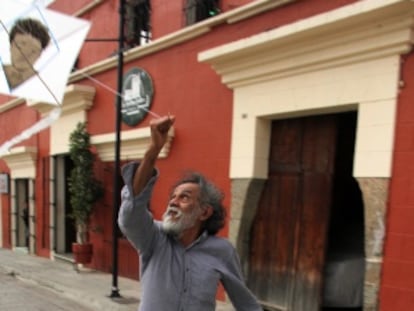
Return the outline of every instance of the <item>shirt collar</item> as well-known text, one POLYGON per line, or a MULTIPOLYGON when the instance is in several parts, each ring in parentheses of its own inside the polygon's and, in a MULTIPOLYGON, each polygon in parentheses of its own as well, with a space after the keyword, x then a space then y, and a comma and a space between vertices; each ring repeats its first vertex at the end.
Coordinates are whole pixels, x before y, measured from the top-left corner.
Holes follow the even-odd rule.
POLYGON ((208 233, 205 229, 194 242, 193 240, 193 242, 190 245, 186 247, 186 251, 187 250, 204 241, 208 238, 208 233))

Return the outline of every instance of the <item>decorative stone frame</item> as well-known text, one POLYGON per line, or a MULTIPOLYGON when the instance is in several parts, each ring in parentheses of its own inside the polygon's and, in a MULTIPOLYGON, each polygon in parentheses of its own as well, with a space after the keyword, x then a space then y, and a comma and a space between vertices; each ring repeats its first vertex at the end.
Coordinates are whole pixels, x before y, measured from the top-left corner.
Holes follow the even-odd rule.
MULTIPOLYGON (((28 251, 31 253, 35 253, 35 241, 36 233, 34 219, 35 219, 34 200, 34 190, 33 181, 35 180, 36 170, 37 148, 33 147, 17 147, 10 149, 8 154, 2 156, 2 158, 6 163, 10 170, 10 194, 12 199, 16 197, 16 193, 15 180, 20 178, 30 180, 28 192, 29 206, 29 240, 28 251)), ((18 214, 18 208, 16 205, 16 201, 13 199, 11 202, 11 244, 14 249, 17 245, 16 234, 16 226, 18 214)))
POLYGON ((271 31, 205 51, 199 54, 199 61, 210 63, 221 77, 222 82, 234 90, 234 100, 230 174, 232 182, 232 204, 230 230, 230 238, 240 252, 244 266, 248 266, 247 259, 250 227, 257 207, 258 197, 268 173, 268 159, 272 120, 346 111, 358 111, 358 116, 353 176, 358 180, 363 195, 365 212, 365 241, 366 262, 364 310, 377 310, 383 247, 385 215, 393 150, 397 96, 400 83, 400 56, 412 50, 414 2, 406 0, 384 0, 372 1, 366 0, 284 26, 271 31))
MULTIPOLYGON (((95 94, 95 88, 88 86, 71 84, 67 86, 65 92, 63 100, 61 104, 61 114, 58 121, 53 123, 49 128, 50 134, 50 149, 49 154, 51 156, 68 153, 69 151, 69 135, 76 126, 78 122, 86 121, 86 111, 92 107, 95 94)), ((55 167, 53 159, 49 164, 49 184, 50 190, 49 207, 49 227, 50 245, 55 245, 56 212, 55 209, 57 202, 55 191, 51 190, 55 188, 55 167)), ((37 110, 43 118, 56 106, 40 101, 31 101, 26 104, 37 110)), ((51 250, 50 256, 53 260, 56 255, 54 250, 51 250)))
MULTIPOLYGON (((149 127, 148 127, 125 131, 120 133, 122 143, 120 155, 120 160, 131 160, 142 159, 150 141, 151 133, 149 127)), ((105 162, 114 161, 115 153, 114 154, 115 144, 115 133, 96 135, 91 138, 91 142, 96 148, 101 160, 105 162)), ((158 157, 163 158, 167 157, 170 150, 172 141, 174 136, 174 128, 171 128, 168 134, 167 140, 158 157)))
MULTIPOLYGON (((50 155, 64 154, 69 152, 69 137, 72 130, 76 128, 77 123, 86 121, 86 111, 92 107, 95 94, 95 88, 88 86, 71 84, 67 86, 61 107, 62 111, 58 122, 54 122, 50 127, 50 155)), ((30 102, 28 105, 39 111, 43 117, 47 115, 55 106, 42 102, 37 101, 35 102, 30 102)))
MULTIPOLYGON (((95 94, 95 88, 90 86, 72 84, 67 87, 63 101, 61 115, 58 122, 53 123, 50 128, 50 156, 69 153, 69 138, 70 134, 76 126, 78 122, 83 122, 87 120, 87 111, 92 107, 95 94)), ((142 158, 144 152, 150 140, 150 129, 147 127, 138 129, 126 131, 122 131, 120 134, 122 142, 120 153, 122 160, 142 158)), ((100 159, 105 162, 113 162, 115 157, 114 149, 115 151, 116 134, 114 132, 91 136, 91 144, 96 147, 97 152, 100 159)), ((50 245, 55 245, 54 236, 54 232, 56 225, 56 217, 54 208, 57 199, 53 190, 50 195, 50 245)), ((27 104, 36 109, 43 115, 47 115, 54 106, 41 102, 31 102, 27 104)), ((169 152, 172 140, 174 136, 174 129, 172 128, 169 133, 167 142, 160 154, 160 157, 167 157, 169 152)), ((50 189, 54 189, 54 183, 55 169, 54 161, 50 161, 50 189)), ((53 251, 51 257, 57 256, 53 251)))

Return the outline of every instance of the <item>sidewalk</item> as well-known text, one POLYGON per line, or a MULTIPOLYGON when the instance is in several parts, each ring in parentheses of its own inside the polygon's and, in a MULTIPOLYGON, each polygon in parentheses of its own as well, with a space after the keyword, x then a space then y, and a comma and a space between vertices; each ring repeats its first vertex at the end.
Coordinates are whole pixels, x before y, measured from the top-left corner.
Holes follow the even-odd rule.
MULTIPOLYGON (((20 280, 34 284, 51 290, 68 298, 73 299, 89 308, 99 311, 137 311, 140 294, 140 283, 129 278, 118 277, 118 287, 121 298, 110 298, 112 282, 112 274, 97 271, 85 268, 81 268, 79 272, 76 272, 73 266, 68 263, 52 260, 7 249, 0 248, 0 273, 13 274, 20 280)), ((218 303, 216 311, 230 311, 235 310, 226 304, 218 303)))

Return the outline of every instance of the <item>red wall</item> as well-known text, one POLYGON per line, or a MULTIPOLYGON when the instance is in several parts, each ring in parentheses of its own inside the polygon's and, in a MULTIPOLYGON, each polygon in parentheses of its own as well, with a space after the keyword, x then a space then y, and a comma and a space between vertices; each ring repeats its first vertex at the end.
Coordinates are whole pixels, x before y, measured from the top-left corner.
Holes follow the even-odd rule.
MULTIPOLYGON (((220 82, 220 78, 207 64, 200 64, 197 60, 197 54, 203 50, 252 35, 275 27, 349 3, 355 2, 355 0, 338 0, 334 1, 308 0, 295 3, 262 15, 245 22, 215 27, 210 34, 126 64, 124 68, 124 73, 133 67, 141 67, 149 73, 154 83, 154 97, 151 110, 160 115, 170 113, 176 115, 177 119, 175 126, 176 134, 169 157, 158 162, 161 172, 161 177, 154 194, 154 210, 156 218, 161 216, 166 204, 166 200, 170 185, 185 169, 195 169, 204 172, 226 192, 230 194, 229 165, 232 109, 232 92, 220 82)), ((115 122, 114 107, 115 95, 95 84, 97 92, 94 105, 88 114, 89 128, 92 134, 104 133, 113 131, 115 122)), ((167 34, 178 29, 182 18, 179 0, 164 6, 162 1, 152 1, 152 10, 154 37, 167 34)), ((99 74, 93 77, 116 90, 116 69, 112 71, 99 74)), ((152 116, 148 117, 136 127, 146 127, 152 116)), ((94 27, 98 28, 104 21, 98 18, 94 27)), ((90 49, 94 43, 88 43, 83 50, 90 49)), ((225 204, 230 205, 229 195, 227 196, 225 204)), ((132 128, 122 125, 124 131, 132 128)), ((114 10, 113 24, 117 14, 114 10)), ((223 6, 228 5, 227 1, 223 1, 223 6)), ((86 80, 81 83, 93 84, 86 80)), ((105 10, 100 6, 98 10, 105 10)))
MULTIPOLYGON (((200 51, 259 33, 344 5, 352 3, 358 0, 303 0, 235 24, 217 26, 208 34, 188 42, 126 64, 124 72, 133 67, 142 67, 152 76, 155 93, 151 110, 161 115, 169 113, 176 115, 176 135, 168 158, 158 161, 161 176, 155 190, 152 204, 156 217, 160 217, 166 205, 170 184, 186 169, 195 169, 203 172, 221 187, 227 195, 225 204, 231 206, 230 195, 229 164, 233 92, 220 83, 220 78, 208 65, 197 63, 197 55, 200 51)), ((380 294, 380 311, 414 310, 414 160, 414 53, 404 57, 402 76, 404 83, 398 98, 397 122, 393 174, 391 179, 384 261, 380 294)), ((110 271, 112 259, 112 233, 113 163, 103 163, 97 160, 97 175, 106 185, 105 198, 96 205, 97 211, 93 217, 91 237, 95 253, 92 266, 104 271, 110 271)), ((37 253, 42 256, 49 256, 49 220, 48 195, 43 179, 50 174, 44 164, 49 154, 49 132, 45 130, 21 144, 38 147, 36 190, 37 236, 37 253)), ((88 112, 89 128, 92 135, 113 132, 115 121, 114 107, 115 97, 114 93, 87 79, 80 83, 96 86, 97 91, 93 108, 88 112)), ((184 0, 172 1, 152 0, 153 39, 156 39, 180 29, 184 24, 184 15, 182 11, 184 0)), ((88 39, 116 38, 118 34, 118 0, 109 0, 82 16, 93 22, 88 39)), ((35 111, 22 105, 0 115, 0 143, 11 138, 40 117, 35 111)), ((80 54, 79 67, 85 67, 116 53, 118 44, 114 42, 86 42, 80 54)), ((127 242, 121 238, 119 246, 119 273, 136 279, 138 273, 137 254, 127 242)), ((10 247, 10 196, 1 194, 3 246, 10 247)), ((68 1, 58 0, 51 5, 53 9, 72 14, 91 1, 68 1)), ((116 68, 110 71, 98 74, 93 77, 116 91, 116 68)), ((232 1, 223 0, 221 6, 226 11, 251 1, 246 0, 232 1)), ((0 171, 9 171, 4 162, 0 160, 0 171)), ((149 116, 136 127, 148 126, 149 116)), ((122 124, 123 131, 132 128, 122 124)), ((220 235, 227 235, 227 227, 220 235)), ((0 103, 7 101, 2 97, 0 103)))
POLYGON ((159 38, 172 32, 180 30, 185 24, 185 14, 183 10, 183 7, 185 0, 178 0, 174 1, 151 1, 151 16, 152 38, 159 38))
MULTIPOLYGON (((11 230, 10 224, 11 226, 10 220, 11 216, 10 203, 10 196, 5 194, 1 194, 3 195, 0 195, 1 211, 1 217, 2 223, 1 227, 2 231, 2 247, 5 248, 11 248, 11 243, 10 228, 11 230)), ((5 166, 0 164, 0 171, 4 173, 9 173, 9 170, 5 168, 5 166)))
MULTIPOLYGON (((221 83, 220 78, 209 65, 197 63, 197 54, 207 49, 250 36, 353 2, 358 0, 302 0, 235 24, 217 26, 208 34, 190 41, 125 64, 124 73, 133 67, 141 67, 149 73, 154 83, 154 96, 151 110, 160 115, 172 114, 177 117, 175 126, 176 134, 168 158, 160 160, 157 164, 161 172, 161 177, 155 189, 152 205, 156 217, 160 217, 164 211, 171 185, 184 170, 193 169, 203 172, 216 183, 226 194, 225 205, 230 206, 230 191, 229 166, 233 93, 221 83)), ((94 229, 91 233, 95 253, 92 266, 105 271, 111 271, 112 253, 112 237, 113 163, 103 163, 97 159, 97 175, 106 185, 104 199, 96 205, 96 212, 91 221, 94 229)), ((93 106, 88 112, 88 129, 92 135, 113 132, 115 127, 115 97, 114 93, 117 88, 116 67, 111 70, 93 76, 113 90, 111 91, 87 79, 75 82, 94 86, 97 91, 93 106)), ((152 0, 152 16, 153 38, 157 39, 180 29, 184 24, 182 5, 184 1, 170 1, 152 0)), ((119 1, 110 0, 103 3, 81 17, 92 21, 92 27, 88 35, 88 39, 117 38, 119 21, 118 6, 119 1)), ((48 194, 42 191, 44 185, 39 177, 36 181, 36 209, 40 218, 36 229, 43 242, 37 242, 38 255, 49 256, 48 208, 48 194)), ((85 42, 79 57, 79 67, 84 67, 115 54, 118 46, 117 42, 85 42)), ((119 267, 120 275, 136 278, 137 274, 136 253, 125 240, 121 240, 119 248, 119 267)), ((44 165, 49 152, 49 132, 46 130, 24 143, 25 145, 38 144, 39 151, 37 169, 37 176, 47 176, 44 165)), ((71 1, 57 0, 50 8, 71 14, 79 10, 83 5, 92 1, 71 1)), ((249 2, 245 0, 231 1, 222 0, 223 12, 249 2)), ((7 133, 0 133, 1 139, 18 131, 18 124, 13 124, 7 133)), ((147 116, 137 127, 147 126, 151 116, 147 116)), ((6 116, 16 118, 19 113, 15 116, 12 110, 6 116)), ((123 123, 122 130, 132 129, 123 123)), ((33 118, 37 115, 26 112, 28 117, 33 118)), ((227 226, 220 234, 227 235, 227 226)))
MULTIPOLYGON (((81 16, 79 18, 89 20, 92 24, 83 47, 79 55, 78 68, 86 67, 98 61, 108 58, 112 55, 117 52, 118 44, 117 39, 119 35, 118 27, 119 25, 119 16, 118 12, 119 0, 102 1, 103 2, 81 16), (107 41, 107 39, 114 39, 114 41, 107 41)), ((72 15, 76 13, 86 5, 92 3, 92 0, 83 0, 71 1, 57 0, 50 5, 50 9, 72 15)))
MULTIPOLYGON (((33 124, 41 118, 35 110, 28 108, 23 104, 20 104, 4 113, 0 113, 0 144, 2 144, 16 136, 29 127, 29 125, 33 124)), ((10 193, 8 194, 0 194, 2 219, 3 248, 11 248, 11 211, 12 197, 10 193)), ((21 143, 12 147, 21 146, 36 146, 37 140, 38 142, 36 135, 21 143)), ((4 172, 10 174, 10 171, 5 161, 0 161, 0 172, 4 172)), ((10 101, 12 97, 2 97, 0 100, 10 101)), ((11 186, 9 182, 9 191, 10 191, 11 186)))
POLYGON ((405 84, 401 89, 398 100, 397 122, 393 171, 390 187, 390 196, 387 220, 385 251, 380 297, 381 311, 401 311, 414 310, 414 104, 414 53, 403 58, 402 67, 402 80, 405 84))
MULTIPOLYGON (((166 205, 171 184, 187 169, 194 169, 203 172, 210 178, 227 194, 225 204, 230 207, 230 193, 229 166, 233 93, 221 83, 220 78, 209 65, 197 63, 197 54, 207 49, 273 29, 286 24, 357 1, 353 0, 301 0, 242 22, 214 27, 210 33, 196 39, 125 64, 124 73, 133 67, 141 67, 149 73, 154 83, 154 96, 151 110, 160 115, 172 114, 178 117, 175 126, 176 134, 168 158, 159 160, 157 164, 162 174, 155 188, 152 204, 155 217, 160 218, 166 205)), ((414 108, 414 52, 403 58, 401 75, 404 85, 399 93, 394 158, 388 209, 384 260, 380 292, 380 311, 403 311, 414 310, 414 108)), ((98 159, 96 163, 97 176, 106 185, 105 196, 96 206, 96 211, 92 219, 91 239, 94 245, 94 257, 91 266, 100 270, 110 272, 112 268, 112 237, 113 163, 103 163, 98 159)), ((48 191, 42 181, 49 173, 44 166, 49 155, 49 132, 45 130, 22 144, 27 146, 38 145, 38 156, 36 185, 37 241, 36 249, 39 256, 50 256, 48 191)), ((93 107, 88 112, 88 128, 92 135, 113 132, 115 125, 115 113, 116 67, 112 70, 94 75, 94 78, 112 88, 113 92, 87 79, 77 83, 94 86, 97 91, 93 107)), ((182 6, 185 1, 170 1, 152 0, 152 34, 154 40, 183 28, 185 21, 182 6)), ((105 39, 118 37, 118 0, 109 0, 82 16, 92 21, 92 27, 88 39, 105 39)), ((38 113, 22 105, 0 115, 0 143, 12 137, 39 118, 38 113)), ((118 46, 118 42, 85 42, 79 58, 79 67, 84 67, 115 54, 118 46)), ((138 255, 125 239, 119 239, 119 274, 137 279, 138 274, 138 255)), ((10 247, 10 195, 1 195, 2 213, 3 247, 10 247)), ((91 1, 69 1, 57 0, 52 8, 72 14, 91 1)), ((246 0, 232 1, 222 0, 222 11, 226 11, 251 1, 246 0)), ((147 126, 152 117, 148 116, 135 128, 147 126)), ((7 166, 0 160, 0 171, 8 171, 7 166)), ((122 123, 122 130, 133 129, 122 123)), ((227 227, 219 235, 226 236, 228 231, 227 227)))

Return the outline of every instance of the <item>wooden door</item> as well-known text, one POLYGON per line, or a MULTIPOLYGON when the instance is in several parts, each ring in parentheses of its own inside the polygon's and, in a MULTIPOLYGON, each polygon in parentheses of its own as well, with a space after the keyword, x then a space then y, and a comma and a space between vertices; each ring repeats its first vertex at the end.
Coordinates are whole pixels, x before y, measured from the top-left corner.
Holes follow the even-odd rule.
POLYGON ((269 310, 315 311, 319 310, 322 273, 324 260, 327 226, 328 226, 336 140, 336 117, 332 115, 275 121, 272 125, 272 134, 269 164, 269 176, 260 200, 256 217, 252 225, 249 265, 248 285, 269 310))

